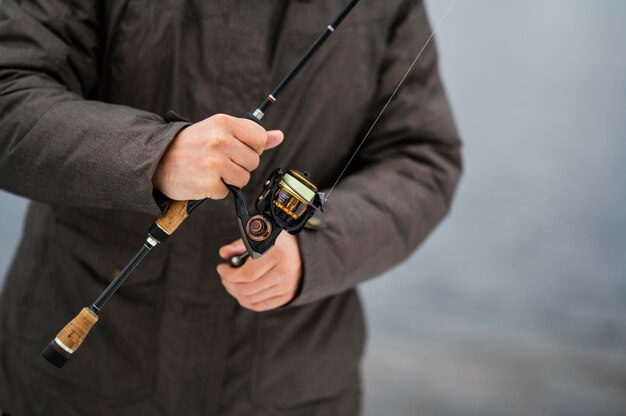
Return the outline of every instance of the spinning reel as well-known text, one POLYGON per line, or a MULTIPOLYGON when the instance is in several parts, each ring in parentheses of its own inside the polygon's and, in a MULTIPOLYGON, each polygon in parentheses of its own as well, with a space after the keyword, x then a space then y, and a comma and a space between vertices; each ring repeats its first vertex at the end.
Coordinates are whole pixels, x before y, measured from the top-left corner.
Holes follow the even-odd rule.
POLYGON ((284 173, 281 169, 277 169, 268 177, 263 186, 263 190, 255 201, 256 214, 250 215, 241 190, 235 186, 227 185, 234 197, 236 214, 240 231, 247 253, 231 258, 231 266, 240 267, 249 255, 255 260, 272 248, 280 232, 284 230, 293 235, 298 234, 315 212, 322 210, 324 196, 312 182, 309 172, 293 170, 284 173))

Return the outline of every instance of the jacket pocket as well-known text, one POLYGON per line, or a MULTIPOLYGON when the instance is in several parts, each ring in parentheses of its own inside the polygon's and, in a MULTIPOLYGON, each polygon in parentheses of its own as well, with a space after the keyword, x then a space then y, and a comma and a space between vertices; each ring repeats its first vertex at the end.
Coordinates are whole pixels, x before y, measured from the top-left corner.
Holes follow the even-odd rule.
POLYGON ((256 355, 253 367, 251 396, 256 405, 267 411, 275 413, 302 408, 336 398, 346 390, 354 390, 354 384, 359 384, 359 367, 362 355, 365 336, 364 322, 359 299, 355 291, 350 291, 313 304, 258 314, 259 320, 256 349, 256 355))
POLYGON ((56 221, 45 235, 45 248, 30 276, 23 276, 30 284, 32 293, 20 303, 18 343, 19 366, 29 373, 28 378, 36 379, 61 395, 84 401, 89 400, 96 405, 121 405, 135 402, 149 395, 153 385, 156 362, 155 341, 160 327, 164 272, 167 253, 161 246, 149 254, 103 308, 99 319, 80 348, 62 370, 58 370, 41 358, 41 351, 67 322, 73 318, 84 306, 89 306, 114 277, 116 266, 122 265, 132 257, 134 244, 122 244, 95 237, 94 232, 86 233, 80 227, 56 221))

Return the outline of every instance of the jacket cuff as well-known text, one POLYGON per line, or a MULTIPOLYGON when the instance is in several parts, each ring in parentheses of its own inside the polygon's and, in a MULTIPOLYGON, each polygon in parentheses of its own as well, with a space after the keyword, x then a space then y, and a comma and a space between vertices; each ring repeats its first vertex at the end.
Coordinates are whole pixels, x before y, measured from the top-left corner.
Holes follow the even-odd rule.
POLYGON ((140 201, 143 201, 143 205, 138 209, 152 215, 159 216, 163 214, 169 205, 170 199, 152 186, 152 179, 157 167, 166 151, 177 134, 183 129, 190 125, 190 122, 175 121, 162 125, 153 142, 155 144, 150 155, 150 165, 145 174, 144 181, 147 185, 141 194, 140 201))
MULTIPOLYGON (((345 244, 345 240, 339 236, 340 232, 336 224, 339 218, 332 211, 342 204, 337 199, 333 199, 333 206, 326 207, 319 226, 308 226, 297 236, 302 262, 302 277, 300 287, 295 297, 287 306, 300 306, 343 291, 345 283, 342 278, 345 274, 345 265, 342 255, 344 249, 336 246, 345 244)), ((315 218, 320 214, 316 214, 315 218)))

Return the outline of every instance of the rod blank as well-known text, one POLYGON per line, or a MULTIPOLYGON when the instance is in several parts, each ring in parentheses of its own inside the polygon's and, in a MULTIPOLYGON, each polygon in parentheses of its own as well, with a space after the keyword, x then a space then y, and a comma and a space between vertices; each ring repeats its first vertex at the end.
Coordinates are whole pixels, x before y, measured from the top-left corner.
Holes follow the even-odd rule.
POLYGON ((360 0, 351 0, 349 4, 345 7, 333 21, 318 37, 294 66, 290 70, 284 78, 279 83, 258 108, 257 112, 254 113, 259 115, 258 119, 264 115, 278 98, 282 92, 292 80, 302 69, 313 56, 330 35, 335 31, 345 18, 360 0))

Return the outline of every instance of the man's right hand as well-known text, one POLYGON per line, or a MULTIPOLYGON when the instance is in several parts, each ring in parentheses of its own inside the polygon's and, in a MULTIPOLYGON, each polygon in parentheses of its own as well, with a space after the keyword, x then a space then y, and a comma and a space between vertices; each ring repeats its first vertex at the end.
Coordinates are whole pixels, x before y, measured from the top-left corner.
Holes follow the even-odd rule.
POLYGON ((257 168, 260 162, 260 156, 264 150, 275 147, 283 141, 284 135, 280 130, 267 131, 255 122, 222 114, 217 114, 184 129, 177 134, 162 158, 153 176, 153 186, 169 198, 182 201, 208 198, 215 199, 223 199, 229 194, 224 182, 241 188, 247 184, 250 178, 250 172, 257 168))

